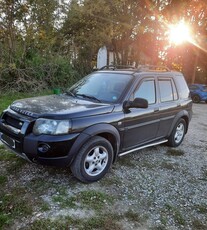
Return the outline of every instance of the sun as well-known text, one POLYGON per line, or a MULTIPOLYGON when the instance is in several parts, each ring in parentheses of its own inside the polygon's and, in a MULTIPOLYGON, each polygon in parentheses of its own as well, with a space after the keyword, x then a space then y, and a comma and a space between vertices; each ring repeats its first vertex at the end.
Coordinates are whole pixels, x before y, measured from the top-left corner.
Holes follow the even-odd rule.
POLYGON ((178 45, 183 43, 187 41, 191 41, 190 29, 182 20, 181 22, 175 25, 170 25, 169 28, 169 38, 170 42, 175 44, 178 45))

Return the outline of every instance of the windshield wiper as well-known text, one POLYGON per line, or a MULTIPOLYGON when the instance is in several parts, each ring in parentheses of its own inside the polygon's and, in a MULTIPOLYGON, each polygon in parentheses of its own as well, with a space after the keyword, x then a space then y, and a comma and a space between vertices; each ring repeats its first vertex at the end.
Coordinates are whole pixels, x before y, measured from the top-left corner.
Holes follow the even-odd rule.
POLYGON ((67 91, 66 94, 70 96, 75 97, 75 94, 70 91, 67 91))
POLYGON ((99 102, 103 102, 97 98, 96 97, 84 94, 76 94, 76 96, 82 96, 80 97, 91 99, 99 102))

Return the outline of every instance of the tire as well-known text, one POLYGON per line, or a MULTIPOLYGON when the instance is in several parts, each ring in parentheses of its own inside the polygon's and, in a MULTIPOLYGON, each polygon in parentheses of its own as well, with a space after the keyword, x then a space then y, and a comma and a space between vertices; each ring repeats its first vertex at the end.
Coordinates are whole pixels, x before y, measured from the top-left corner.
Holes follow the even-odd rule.
POLYGON ((200 102, 200 98, 199 95, 194 95, 193 94, 192 99, 194 103, 199 103, 200 102))
POLYGON ((96 136, 92 138, 82 146, 77 156, 73 162, 71 166, 71 170, 74 176, 81 181, 85 183, 95 182, 96 181, 100 179, 107 173, 110 168, 112 164, 113 158, 113 149, 111 143, 103 137, 96 136))
POLYGON ((176 147, 180 145, 182 142, 184 138, 186 131, 186 122, 185 120, 181 118, 176 124, 173 129, 171 134, 168 139, 168 145, 172 147, 176 147))

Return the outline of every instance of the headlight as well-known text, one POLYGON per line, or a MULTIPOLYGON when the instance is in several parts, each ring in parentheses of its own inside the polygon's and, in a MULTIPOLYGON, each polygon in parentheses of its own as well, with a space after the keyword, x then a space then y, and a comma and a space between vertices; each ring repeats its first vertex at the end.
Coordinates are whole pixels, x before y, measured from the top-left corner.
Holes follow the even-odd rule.
POLYGON ((56 135, 65 134, 69 133, 69 129, 71 128, 70 122, 67 120, 55 120, 40 118, 41 119, 37 119, 34 125, 33 129, 33 133, 36 135, 45 134, 52 135, 56 135))

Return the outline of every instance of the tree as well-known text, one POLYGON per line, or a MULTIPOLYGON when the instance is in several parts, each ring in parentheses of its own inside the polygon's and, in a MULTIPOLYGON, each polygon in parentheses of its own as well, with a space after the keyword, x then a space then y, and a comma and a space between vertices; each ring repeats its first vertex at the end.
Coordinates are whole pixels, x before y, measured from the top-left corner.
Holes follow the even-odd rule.
POLYGON ((206 0, 194 0, 190 1, 186 0, 171 0, 162 12, 166 20, 170 24, 177 23, 183 19, 191 28, 193 36, 191 42, 187 44, 181 45, 184 46, 180 48, 174 47, 170 47, 170 50, 168 50, 168 56, 167 54, 168 64, 173 52, 175 53, 174 60, 177 59, 179 63, 182 67, 182 69, 186 76, 188 81, 193 83, 196 77, 197 69, 202 69, 203 73, 206 73, 207 69, 206 65, 207 55, 205 51, 207 47, 206 37, 207 33, 206 29, 207 25, 207 21, 205 19, 207 16, 206 0))
POLYGON ((93 0, 86 0, 81 2, 74 0, 70 2, 70 6, 67 17, 63 26, 62 31, 63 36, 67 39, 67 44, 69 47, 69 51, 73 57, 75 64, 80 63, 79 68, 90 69, 94 66, 93 60, 99 48, 104 45, 110 42, 111 37, 110 35, 112 27, 112 24, 110 19, 109 10, 106 0, 99 0, 94 2, 93 0))

